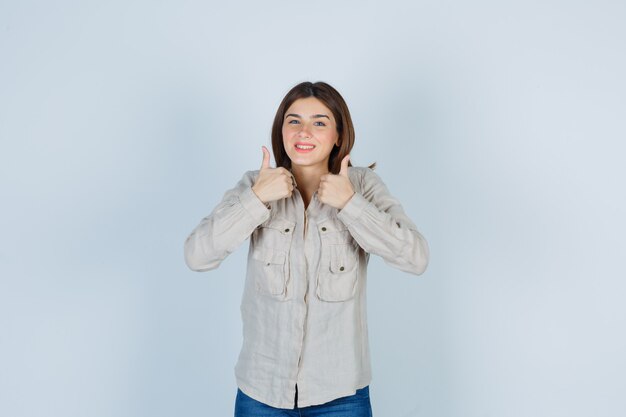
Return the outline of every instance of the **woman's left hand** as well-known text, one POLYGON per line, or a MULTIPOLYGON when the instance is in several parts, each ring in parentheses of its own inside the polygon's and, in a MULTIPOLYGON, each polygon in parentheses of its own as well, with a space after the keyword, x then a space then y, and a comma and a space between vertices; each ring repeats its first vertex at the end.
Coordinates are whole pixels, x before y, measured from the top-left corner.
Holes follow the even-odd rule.
POLYGON ((343 208, 347 202, 351 199, 355 192, 348 176, 348 162, 350 158, 349 154, 342 159, 340 173, 337 175, 329 173, 321 176, 320 183, 317 193, 318 199, 323 203, 339 209, 343 208))

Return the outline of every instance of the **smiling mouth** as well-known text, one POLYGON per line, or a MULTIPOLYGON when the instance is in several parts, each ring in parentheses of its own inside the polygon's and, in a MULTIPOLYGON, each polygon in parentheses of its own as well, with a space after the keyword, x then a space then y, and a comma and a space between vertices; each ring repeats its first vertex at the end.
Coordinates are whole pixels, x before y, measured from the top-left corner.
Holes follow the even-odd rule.
POLYGON ((305 150, 305 151, 314 149, 316 147, 313 145, 302 145, 296 144, 295 147, 296 149, 301 150, 305 150))

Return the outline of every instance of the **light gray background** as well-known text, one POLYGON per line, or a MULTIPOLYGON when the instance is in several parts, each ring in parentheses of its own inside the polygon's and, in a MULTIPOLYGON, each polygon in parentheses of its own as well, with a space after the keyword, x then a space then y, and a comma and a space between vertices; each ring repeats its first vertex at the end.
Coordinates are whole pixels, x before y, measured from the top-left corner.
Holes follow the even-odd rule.
POLYGON ((0 3, 0 416, 230 416, 236 391, 233 369, 241 343, 240 303, 248 242, 210 273, 192 273, 183 262, 183 240, 246 170, 259 168, 275 110, 289 88, 304 80, 329 82, 343 94, 350 107, 358 134, 352 163, 363 166, 377 160, 378 172, 429 241, 432 253, 430 267, 420 278, 395 270, 373 255, 369 268, 368 309, 373 369, 371 396, 376 417, 618 416, 626 414, 626 309, 624 156, 626 7, 624 2, 532 1, 436 1, 320 2, 111 1, 107 2, 25 1, 0 3))

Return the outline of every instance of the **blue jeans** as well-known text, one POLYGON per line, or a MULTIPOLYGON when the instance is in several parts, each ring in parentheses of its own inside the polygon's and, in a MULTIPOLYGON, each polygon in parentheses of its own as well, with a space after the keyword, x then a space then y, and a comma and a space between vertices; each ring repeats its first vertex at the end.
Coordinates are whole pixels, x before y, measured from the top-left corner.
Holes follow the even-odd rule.
POLYGON ((372 417, 372 411, 369 394, 369 386, 357 390, 354 395, 338 398, 327 403, 299 408, 297 405, 297 387, 296 385, 295 408, 289 409, 275 408, 258 401, 250 397, 244 393, 238 388, 235 404, 234 416, 237 417, 372 417))

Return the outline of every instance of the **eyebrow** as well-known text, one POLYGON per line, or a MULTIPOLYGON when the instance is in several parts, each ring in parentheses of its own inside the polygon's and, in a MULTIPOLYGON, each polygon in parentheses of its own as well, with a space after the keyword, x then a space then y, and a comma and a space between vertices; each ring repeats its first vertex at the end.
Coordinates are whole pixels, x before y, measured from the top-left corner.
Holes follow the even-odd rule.
MULTIPOLYGON (((330 120, 330 119, 327 115, 323 114, 315 114, 310 117, 312 118, 320 118, 325 117, 330 120)), ((300 115, 291 113, 285 116, 285 118, 292 116, 298 118, 302 118, 300 115)))

